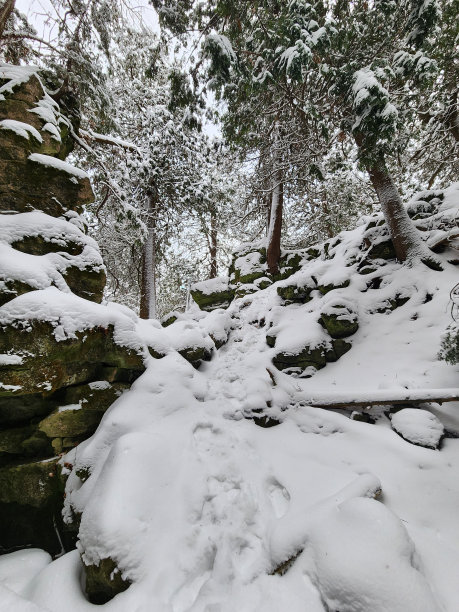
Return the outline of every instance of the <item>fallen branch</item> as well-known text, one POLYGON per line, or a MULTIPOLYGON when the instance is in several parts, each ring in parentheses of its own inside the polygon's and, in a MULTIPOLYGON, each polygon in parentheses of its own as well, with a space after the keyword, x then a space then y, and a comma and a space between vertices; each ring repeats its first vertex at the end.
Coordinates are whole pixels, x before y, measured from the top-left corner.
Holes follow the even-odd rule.
POLYGON ((328 395, 325 394, 306 399, 300 395, 297 397, 299 405, 333 409, 338 408, 347 409, 345 408, 365 407, 380 405, 418 404, 432 402, 440 404, 447 402, 459 401, 459 388, 451 389, 436 389, 428 390, 424 389, 408 390, 404 391, 400 390, 378 390, 361 394, 354 394, 349 393, 328 395))

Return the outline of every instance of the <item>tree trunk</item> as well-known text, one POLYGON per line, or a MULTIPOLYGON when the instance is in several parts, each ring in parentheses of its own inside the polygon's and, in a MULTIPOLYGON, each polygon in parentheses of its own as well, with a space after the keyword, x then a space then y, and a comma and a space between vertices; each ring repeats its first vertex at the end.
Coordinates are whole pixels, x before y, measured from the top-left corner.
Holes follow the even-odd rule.
POLYGON ((268 192, 265 196, 264 201, 264 203, 266 207, 266 232, 268 235, 269 231, 271 218, 272 196, 272 192, 268 192))
POLYGON ((6 0, 3 5, 0 9, 0 41, 2 37, 8 20, 15 8, 15 0, 6 0))
MULTIPOLYGON (((366 168, 373 186, 376 192, 385 219, 398 261, 412 263, 416 261, 422 261, 427 265, 436 269, 442 269, 440 264, 422 240, 418 231, 410 219, 401 199, 398 190, 386 165, 384 156, 381 152, 372 163, 367 163, 366 168)), ((356 135, 355 139, 360 151, 363 147, 363 139, 362 135, 356 135)))
POLYGON ((211 223, 210 236, 210 274, 209 278, 216 278, 217 274, 217 222, 216 211, 212 210, 210 219, 211 223))
POLYGON ((451 79, 449 85, 448 89, 450 94, 449 102, 449 106, 446 115, 446 122, 448 127, 456 142, 459 142, 459 122, 458 99, 458 93, 457 88, 456 81, 451 79))
POLYGON ((279 270, 279 265, 281 249, 280 245, 281 243, 282 216, 283 210, 283 188, 282 175, 278 171, 276 178, 276 183, 272 192, 271 206, 270 211, 270 219, 267 240, 267 262, 268 270, 271 275, 277 274, 279 270))
POLYGON ((322 208, 325 215, 325 219, 324 222, 327 235, 328 238, 333 238, 334 234, 333 229, 330 222, 330 211, 327 200, 326 196, 322 201, 322 208))
POLYGON ((148 226, 148 234, 143 248, 142 259, 141 291, 140 294, 140 318, 145 319, 156 318, 156 260, 155 256, 156 246, 156 223, 157 201, 154 195, 150 195, 148 202, 149 209, 148 226))

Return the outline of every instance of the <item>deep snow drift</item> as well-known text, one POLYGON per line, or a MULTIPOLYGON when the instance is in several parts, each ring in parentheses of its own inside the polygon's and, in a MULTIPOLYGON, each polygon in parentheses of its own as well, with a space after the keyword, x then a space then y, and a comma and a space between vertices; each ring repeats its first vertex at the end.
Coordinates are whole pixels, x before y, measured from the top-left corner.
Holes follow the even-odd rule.
MULTIPOLYGON (((131 586, 104 606, 111 612, 284 612, 370 612, 456 612, 459 607, 459 548, 459 438, 459 403, 422 405, 429 413, 395 412, 392 427, 387 405, 370 409, 372 424, 350 418, 353 409, 331 411, 305 404, 339 398, 403 397, 410 390, 445 390, 459 387, 458 368, 438 360, 441 335, 450 322, 449 293, 457 281, 457 266, 448 263, 451 252, 440 254, 445 269, 441 272, 384 261, 373 272, 359 275, 352 263, 364 234, 364 226, 343 234, 328 256, 306 261, 295 276, 234 300, 228 308, 205 313, 194 308, 164 330, 156 322, 132 322, 136 337, 166 356, 160 359, 149 358, 148 370, 107 411, 96 433, 64 458, 74 467, 68 478, 65 512, 69 520, 82 513, 78 549, 53 561, 41 551, 21 551, 0 558, 0 610, 23 611, 77 612, 100 609, 86 601, 81 584, 81 560, 90 565, 110 556, 131 586), (358 317, 359 329, 349 340, 353 347, 337 361, 316 372, 279 372, 272 364, 273 355, 328 341, 316 318, 344 303, 358 317), (306 284, 311 277, 339 287, 325 294, 314 290, 308 302, 286 304, 276 291, 281 285, 306 284), (181 346, 212 344, 210 337, 225 344, 197 371, 177 353, 181 346), (442 424, 447 432, 439 451, 416 445, 426 441, 434 447, 443 433, 442 424), (271 418, 271 427, 260 427, 260 411, 271 418), (277 337, 274 349, 267 344, 267 334, 277 337), (395 297, 400 301, 395 309, 388 306, 395 297)), ((441 213, 457 215, 458 187, 450 189, 441 213)), ((431 241, 440 230, 436 226, 425 237, 431 241)))

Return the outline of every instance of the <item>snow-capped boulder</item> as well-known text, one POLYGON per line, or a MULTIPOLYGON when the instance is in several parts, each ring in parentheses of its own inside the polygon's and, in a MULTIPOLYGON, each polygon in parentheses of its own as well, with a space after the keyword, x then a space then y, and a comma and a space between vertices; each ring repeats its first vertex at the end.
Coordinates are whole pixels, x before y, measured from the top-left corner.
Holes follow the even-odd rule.
POLYGON ((412 408, 405 408, 392 415, 391 424, 394 431, 407 441, 413 444, 433 449, 437 449, 444 434, 444 427, 438 418, 433 414, 427 410, 412 408))

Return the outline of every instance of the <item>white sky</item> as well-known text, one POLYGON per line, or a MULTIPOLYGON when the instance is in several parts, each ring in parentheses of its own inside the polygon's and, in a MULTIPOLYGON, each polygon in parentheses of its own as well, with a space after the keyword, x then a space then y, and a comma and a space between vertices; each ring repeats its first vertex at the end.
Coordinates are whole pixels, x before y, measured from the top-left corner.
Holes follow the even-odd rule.
MULTIPOLYGON (((26 15, 30 24, 36 29, 40 38, 52 42, 53 34, 46 22, 46 15, 53 12, 52 6, 49 0, 16 0, 16 6, 18 10, 26 15)), ((159 26, 157 14, 147 0, 128 0, 130 5, 139 15, 144 24, 154 32, 159 34, 159 26)), ((204 127, 204 131, 211 137, 219 137, 221 133, 220 127, 211 122, 206 121, 204 127)), ((212 107, 215 103, 212 95, 209 95, 209 103, 212 107)))
MULTIPOLYGON (((16 6, 18 10, 27 15, 29 21, 36 29, 41 37, 48 39, 51 33, 46 25, 45 15, 50 12, 53 12, 51 4, 48 0, 16 0, 16 6)), ((159 32, 158 18, 156 12, 151 5, 149 5, 148 0, 131 0, 129 3, 134 10, 139 13, 144 23, 155 32, 159 32)))

